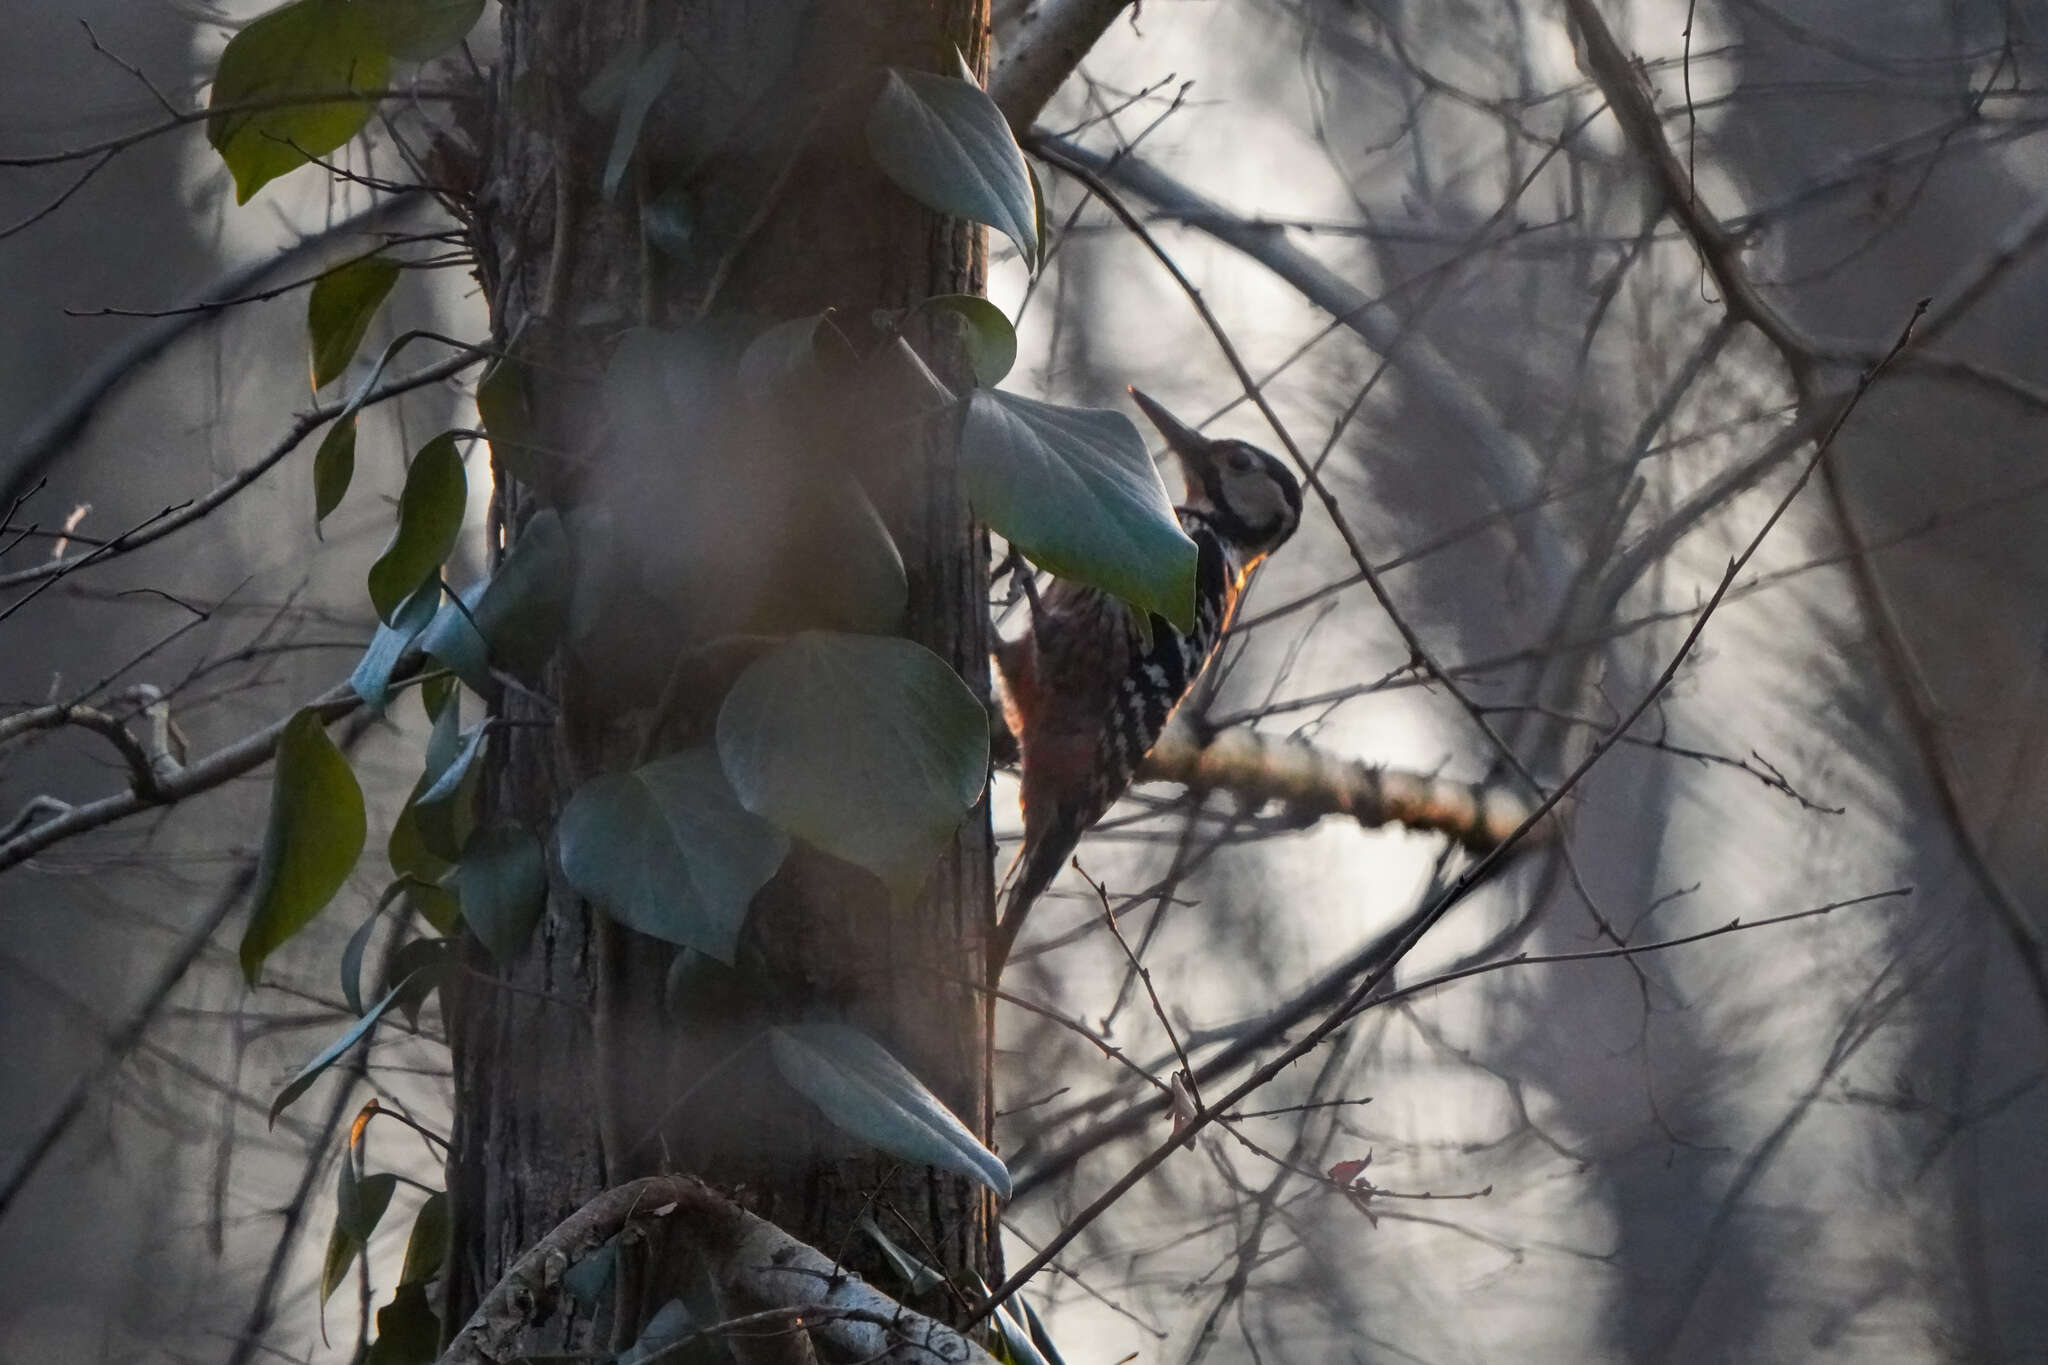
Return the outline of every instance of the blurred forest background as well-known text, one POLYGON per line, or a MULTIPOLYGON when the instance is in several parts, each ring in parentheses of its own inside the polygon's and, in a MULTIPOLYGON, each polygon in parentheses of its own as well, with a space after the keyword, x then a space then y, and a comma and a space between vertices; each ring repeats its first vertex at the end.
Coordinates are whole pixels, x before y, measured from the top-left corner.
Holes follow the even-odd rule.
MULTIPOLYGON (((1303 533, 1260 577, 1203 718, 1302 738, 1349 757, 1480 781, 1502 764, 1476 713, 1540 782, 1555 782, 1653 682, 1858 385, 1930 298, 1912 343, 1870 388, 1651 712, 1573 794, 1561 838, 1523 855, 1427 939, 1399 980, 1512 956, 1640 944, 1910 888, 1821 915, 1624 958, 1502 968, 1375 1009, 1276 1085, 1238 1128, 1290 1164, 1205 1136, 1069 1249, 1040 1295, 1068 1361, 2048 1361, 2048 962, 2048 707, 2043 435, 2048 429, 2047 6, 1986 0, 1663 0, 1599 6, 1633 63, 1589 47, 1562 0, 1151 0, 1113 25, 1040 124, 1122 190, 1217 312, 1463 697, 1423 678, 1312 500, 1303 533), (1359 1203, 1295 1173, 1367 1157, 1384 1196, 1359 1203), (1633 127, 1614 102, 1642 80, 1659 117, 1633 127)), ((338 1132, 371 1092, 445 1129, 447 1064, 432 1010, 268 1129, 269 1096, 345 1017, 331 965, 356 911, 296 944, 300 987, 246 992, 231 947, 268 794, 261 771, 201 798, 55 846, 0 879, 0 1361, 347 1359, 366 1305, 348 1288, 314 1314, 338 1132)), ((0 536, 0 711, 154 685, 194 755, 230 742, 345 677, 373 627, 359 584, 389 506, 361 495, 313 537, 308 447, 177 536, 55 581, 9 578, 232 479, 306 406, 302 291, 176 321, 132 315, 186 304, 385 197, 305 173, 241 210, 196 128, 127 150, 44 217, 80 166, 0 169, 0 373, 0 506, 47 475, 0 536), (62 419, 116 370, 82 427, 62 419)), ((1310 829, 1151 787, 1082 848, 1090 872, 1136 897, 1124 923, 1196 1061, 1264 1045, 1305 1017, 1459 860, 1438 837, 1327 821, 1310 829)), ((990 288, 1026 341, 1012 389, 1109 407, 1134 383, 1214 432, 1275 444, 1180 291, 1100 204, 1041 164, 1058 254, 1037 284, 999 254, 990 288)), ((38 153, 123 130, 194 103, 240 8, 180 0, 4 0, 0 154, 38 153)), ((1018 1177, 1013 1262, 1165 1132, 1147 1087, 1058 1020, 1008 1009, 999 1036, 1001 1148, 1018 1177)), ((1042 907, 1008 987, 1171 1070, 1169 1042, 1080 885, 1042 907)), ((41 797, 77 803, 120 789, 124 768, 99 736, 63 729, 0 747, 0 823, 41 797)), ((453 250, 426 239, 366 355, 409 325, 477 336, 483 311, 453 250)), ((395 494, 404 449, 474 411, 453 383, 365 415, 359 471, 395 494)), ((389 727, 340 726, 377 811, 411 780, 389 727)), ((361 245, 325 239, 229 294, 300 279, 361 245)), ((370 226, 415 235, 445 227, 416 195, 370 226)), ((1033 13, 1004 0, 996 45, 1033 13)), ((395 1257, 407 1220, 392 1218, 374 1251, 395 1257)), ((415 1175, 438 1187, 437 1157, 418 1143, 415 1175)), ((402 171, 356 149, 356 171, 402 171)))

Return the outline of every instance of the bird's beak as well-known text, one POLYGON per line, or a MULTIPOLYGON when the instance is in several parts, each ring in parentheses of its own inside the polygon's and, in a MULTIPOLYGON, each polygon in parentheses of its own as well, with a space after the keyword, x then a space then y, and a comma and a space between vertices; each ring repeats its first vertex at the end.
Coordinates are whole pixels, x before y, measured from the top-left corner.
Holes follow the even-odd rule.
POLYGON ((1165 438, 1170 448, 1185 461, 1198 461, 1206 467, 1213 444, 1210 440, 1180 421, 1154 399, 1133 387, 1128 391, 1140 409, 1165 438))
POLYGON ((1196 483, 1209 484, 1217 470, 1213 458, 1217 445, 1161 406, 1158 400, 1134 388, 1129 395, 1165 439, 1165 444, 1180 457, 1180 464, 1188 476, 1188 487, 1193 490, 1196 483))

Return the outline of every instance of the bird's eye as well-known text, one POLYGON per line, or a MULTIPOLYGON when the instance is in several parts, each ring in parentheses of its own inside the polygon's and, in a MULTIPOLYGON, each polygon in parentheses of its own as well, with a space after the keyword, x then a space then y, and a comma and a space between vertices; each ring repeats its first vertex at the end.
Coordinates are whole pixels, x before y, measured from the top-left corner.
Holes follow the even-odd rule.
POLYGON ((1244 472, 1250 469, 1252 462, 1249 454, 1242 450, 1233 450, 1228 457, 1228 462, 1232 470, 1239 472, 1244 472))

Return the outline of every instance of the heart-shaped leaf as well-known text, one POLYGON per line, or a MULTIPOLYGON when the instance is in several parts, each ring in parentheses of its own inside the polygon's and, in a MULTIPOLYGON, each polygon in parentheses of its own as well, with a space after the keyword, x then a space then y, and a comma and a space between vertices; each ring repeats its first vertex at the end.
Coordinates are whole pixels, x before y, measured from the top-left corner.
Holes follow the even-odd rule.
POLYGON ((312 379, 315 390, 330 384, 346 371, 378 310, 401 274, 399 263, 380 256, 370 256, 344 264, 322 275, 313 285, 308 298, 307 321, 312 379))
POLYGON ((1032 186, 1024 158, 1003 115, 961 61, 958 75, 949 77, 891 67, 869 115, 867 134, 870 150, 880 168, 903 189, 930 208, 992 226, 1013 240, 1029 263, 1037 260, 1038 238, 1032 186))
POLYGON ((315 500, 316 526, 339 505, 351 484, 354 470, 357 429, 357 419, 355 413, 347 413, 331 424, 316 451, 313 471, 315 500))
POLYGON ((437 436, 420 449, 409 467, 400 500, 398 525, 389 544, 371 567, 368 578, 370 597, 382 620, 392 623, 400 606, 430 578, 435 577, 456 544, 466 509, 467 487, 463 463, 455 435, 451 432, 437 436))
POLYGON ((772 1027, 769 1031, 772 1056, 780 1074, 842 1131, 890 1155, 957 1173, 979 1181, 1005 1200, 1011 1196, 1011 1180, 1006 1167, 926 1087, 883 1046, 859 1030, 840 1023, 816 1022, 772 1027))
POLYGON ((365 126, 374 106, 370 98, 319 99, 329 95, 381 91, 387 83, 388 55, 353 0, 297 0, 254 19, 231 39, 220 56, 209 101, 208 138, 234 176, 238 203, 244 203, 267 182, 341 146, 365 126))
POLYGON ((317 711, 301 710, 288 722, 279 738, 266 836, 257 872, 251 919, 240 946, 240 960, 246 979, 253 985, 267 956, 311 922, 345 883, 363 847, 368 831, 363 796, 347 761, 329 739, 317 711))
POLYGON ((772 825, 741 807, 710 749, 701 746, 662 758, 629 772, 600 776, 577 790, 558 822, 556 835, 562 871, 579 892, 622 923, 650 936, 694 948, 730 965, 749 903, 781 864, 789 841, 772 825))
POLYGON ((966 399, 960 442, 962 480, 978 515, 1037 564, 1056 575, 1102 588, 1144 611, 1156 612, 1182 631, 1192 630, 1197 550, 1180 525, 1162 481, 1134 425, 1120 412, 1059 406, 979 388, 966 399))
POLYGON ((938 656, 906 639, 806 631, 759 658, 742 673, 723 702, 716 726, 718 756, 743 806, 840 858, 875 872, 900 899, 913 896, 984 786, 987 768, 988 717, 971 692, 938 656))
POLYGON ((969 342, 969 356, 977 384, 992 388, 1005 377, 1014 365, 1018 350, 1018 340, 1013 326, 1005 313, 983 296, 967 294, 945 294, 926 299, 917 307, 951 313, 964 322, 969 342))
POLYGON ((426 61, 454 47, 466 37, 482 14, 485 0, 353 0, 381 44, 392 56, 409 61, 426 61))
POLYGON ((465 845, 453 879, 463 918, 499 963, 509 963, 523 951, 545 906, 546 872, 544 855, 540 842, 531 832, 511 824, 476 828, 465 845))

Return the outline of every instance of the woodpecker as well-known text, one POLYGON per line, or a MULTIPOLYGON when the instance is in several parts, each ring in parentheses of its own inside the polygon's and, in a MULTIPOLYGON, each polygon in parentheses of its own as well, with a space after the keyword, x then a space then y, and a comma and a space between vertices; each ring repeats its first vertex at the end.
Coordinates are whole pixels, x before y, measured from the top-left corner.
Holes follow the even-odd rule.
POLYGON ((1024 839, 990 953, 991 979, 998 976, 1031 905, 1056 876, 1084 833, 1122 794, 1176 708, 1212 657, 1234 613, 1250 570, 1292 535, 1301 519, 1300 485, 1280 460, 1246 442, 1205 438, 1134 387, 1132 397, 1182 463, 1186 499, 1174 511, 1198 551, 1194 629, 1185 635, 1155 613, 1146 632, 1128 604, 1096 588, 1058 579, 1041 595, 1025 575, 1031 629, 1017 640, 998 641, 995 652, 1004 712, 1021 754, 1024 839))

